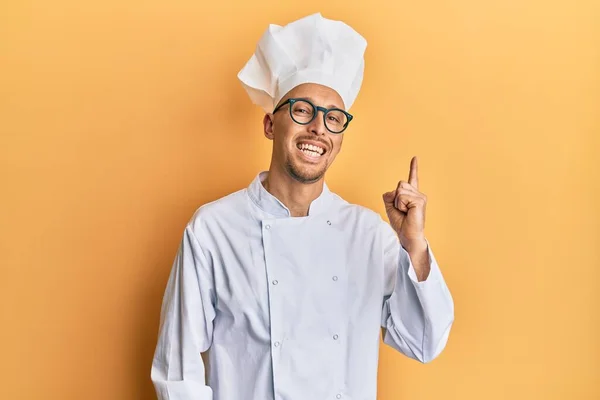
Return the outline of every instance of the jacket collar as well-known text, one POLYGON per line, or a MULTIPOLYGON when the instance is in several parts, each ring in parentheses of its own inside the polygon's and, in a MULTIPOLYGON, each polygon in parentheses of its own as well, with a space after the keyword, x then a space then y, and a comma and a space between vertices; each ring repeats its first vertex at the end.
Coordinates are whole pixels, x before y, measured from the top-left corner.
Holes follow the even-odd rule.
MULTIPOLYGON (((248 187, 248 194, 257 206, 264 211, 277 217, 292 217, 289 209, 278 199, 266 190, 262 183, 268 175, 269 171, 260 171, 248 187)), ((333 198, 333 194, 324 181, 322 192, 316 199, 312 201, 309 207, 308 216, 313 216, 321 213, 327 210, 333 198)))

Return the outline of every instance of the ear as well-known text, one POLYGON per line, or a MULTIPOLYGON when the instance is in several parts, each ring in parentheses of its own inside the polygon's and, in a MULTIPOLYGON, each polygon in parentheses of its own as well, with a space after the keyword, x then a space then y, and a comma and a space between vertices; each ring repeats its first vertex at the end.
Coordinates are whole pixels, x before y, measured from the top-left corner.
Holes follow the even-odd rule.
POLYGON ((273 140, 274 138, 274 134, 273 130, 274 124, 274 118, 273 114, 268 113, 263 117, 264 134, 268 139, 273 140))

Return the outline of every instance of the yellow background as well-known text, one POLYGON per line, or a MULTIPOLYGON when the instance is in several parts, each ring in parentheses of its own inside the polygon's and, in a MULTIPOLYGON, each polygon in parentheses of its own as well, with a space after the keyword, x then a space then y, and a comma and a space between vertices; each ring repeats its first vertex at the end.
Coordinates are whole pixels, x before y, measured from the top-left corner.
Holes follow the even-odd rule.
POLYGON ((268 23, 284 24, 319 10, 327 17, 346 21, 368 39, 364 85, 351 113, 356 114, 339 157, 327 176, 329 186, 344 198, 384 213, 381 194, 408 177, 410 156, 418 155, 420 190, 428 196, 426 232, 455 299, 456 321, 445 351, 431 364, 421 365, 384 346, 380 353, 379 400, 445 399, 600 399, 600 3, 596 1, 438 1, 434 2, 270 1, 52 1, 5 1, 0 7, 0 336, 0 399, 103 400, 154 399, 150 370, 164 288, 184 226, 198 205, 247 186, 258 172, 269 167, 271 144, 262 134, 262 111, 251 104, 236 77, 268 23))

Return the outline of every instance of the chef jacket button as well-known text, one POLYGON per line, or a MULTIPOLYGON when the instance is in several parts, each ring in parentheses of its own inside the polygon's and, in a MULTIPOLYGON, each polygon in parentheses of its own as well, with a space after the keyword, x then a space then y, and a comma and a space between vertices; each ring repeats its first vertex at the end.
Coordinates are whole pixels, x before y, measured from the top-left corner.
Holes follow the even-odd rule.
POLYGON ((278 284, 278 280, 274 280, 272 281, 273 285, 277 285, 278 284))
POLYGON ((270 225, 268 223, 265 227, 267 230, 270 229, 270 225))
POLYGON ((334 276, 332 277, 333 281, 337 281, 338 279, 338 277, 336 276, 334 276))
POLYGON ((337 399, 341 399, 342 397, 342 395, 341 394, 337 394, 336 397, 337 399))
POLYGON ((331 221, 329 220, 327 220, 327 224, 330 225, 331 225, 331 221))
POLYGON ((281 342, 277 341, 275 343, 274 341, 274 346, 277 347, 281 344, 279 343, 281 342))
POLYGON ((333 337, 334 340, 336 340, 340 337, 336 334, 334 334, 333 337))

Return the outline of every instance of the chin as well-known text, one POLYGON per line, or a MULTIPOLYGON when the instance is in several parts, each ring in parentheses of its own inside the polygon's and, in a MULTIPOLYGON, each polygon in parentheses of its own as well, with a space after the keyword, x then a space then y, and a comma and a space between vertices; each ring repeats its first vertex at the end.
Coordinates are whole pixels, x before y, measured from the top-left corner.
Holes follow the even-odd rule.
POLYGON ((303 183, 313 183, 319 180, 324 177, 327 167, 315 165, 307 167, 308 166, 300 166, 294 163, 287 163, 286 168, 289 175, 297 181, 303 183))

